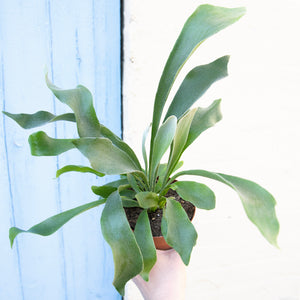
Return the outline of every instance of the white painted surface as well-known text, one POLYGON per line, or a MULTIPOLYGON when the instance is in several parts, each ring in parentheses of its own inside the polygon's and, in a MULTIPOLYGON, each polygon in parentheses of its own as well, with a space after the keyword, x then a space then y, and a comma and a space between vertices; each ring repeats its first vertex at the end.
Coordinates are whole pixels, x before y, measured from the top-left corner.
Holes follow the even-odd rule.
MULTIPOLYGON (((206 107, 213 99, 222 98, 223 120, 212 129, 208 130, 185 154, 185 169, 197 167, 213 171, 218 171, 251 179, 259 183, 271 191, 277 200, 277 212, 281 227, 279 238, 280 251, 269 246, 256 229, 246 218, 239 200, 235 193, 221 184, 205 180, 215 191, 217 198, 217 207, 213 212, 198 211, 194 223, 199 235, 197 244, 193 252, 191 262, 187 270, 187 300, 300 300, 300 200, 299 194, 300 112, 299 90, 300 78, 300 52, 299 35, 300 21, 299 17, 300 5, 299 0, 290 0, 282 1, 237 0, 233 1, 210 1, 211 4, 230 7, 247 6, 247 14, 242 20, 205 42, 193 55, 190 66, 183 69, 183 74, 187 73, 191 66, 207 63, 225 54, 230 54, 229 77, 215 84, 197 104, 206 107)), ((125 4, 124 109, 124 137, 140 155, 142 133, 151 120, 153 102, 159 78, 168 55, 181 29, 184 22, 197 6, 206 2, 189 0, 181 1, 153 1, 127 0, 125 4)), ((133 284, 129 284, 126 300, 142 299, 133 284)))

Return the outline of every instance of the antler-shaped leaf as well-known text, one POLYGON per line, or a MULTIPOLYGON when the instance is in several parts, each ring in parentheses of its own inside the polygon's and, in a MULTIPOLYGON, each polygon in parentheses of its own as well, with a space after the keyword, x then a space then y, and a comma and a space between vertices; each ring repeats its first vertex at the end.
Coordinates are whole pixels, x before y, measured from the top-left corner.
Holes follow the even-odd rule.
POLYGON ((189 18, 186 22, 172 50, 162 73, 156 94, 153 115, 151 142, 151 146, 152 144, 158 128, 164 106, 174 82, 179 72, 189 57, 204 40, 230 25, 240 19, 245 13, 245 8, 228 8, 218 7, 205 4, 207 5, 200 5, 196 10, 189 18))
POLYGON ((107 175, 115 175, 128 173, 133 172, 139 170, 139 168, 126 153, 121 150, 112 143, 109 139, 105 138, 80 138, 72 141, 73 143, 80 152, 89 159, 92 167, 96 170, 107 175))
POLYGON ((273 245, 277 247, 277 236, 279 232, 279 223, 276 216, 275 209, 276 202, 273 196, 269 192, 259 185, 252 181, 237 177, 220 173, 216 173, 203 170, 188 170, 177 173, 173 178, 174 179, 183 175, 192 175, 205 177, 219 181, 227 185, 236 191, 242 201, 243 206, 248 217, 257 227, 265 238, 273 245))
MULTIPOLYGON (((90 172, 98 172, 97 175, 104 176, 104 174, 109 175, 115 175, 128 173, 138 171, 139 168, 128 155, 117 147, 107 138, 91 138, 69 139, 57 139, 51 138, 44 132, 40 131, 31 135, 29 138, 29 142, 31 147, 31 154, 37 156, 55 156, 76 147, 80 152, 88 158, 94 171, 91 169, 83 169, 79 167, 72 167, 73 171, 90 172)), ((62 170, 63 172, 71 170, 70 166, 66 169, 62 170)))
POLYGON ((213 83, 222 78, 228 75, 227 70, 227 65, 229 60, 229 56, 225 56, 220 58, 209 64, 196 67, 189 72, 183 81, 176 94, 168 110, 165 119, 172 115, 176 116, 179 119, 206 91, 213 83))
POLYGON ((101 218, 101 226, 103 235, 105 239, 112 248, 115 270, 115 275, 113 284, 121 295, 124 295, 124 288, 126 283, 132 278, 140 273, 143 269, 143 261, 141 252, 134 235, 129 225, 122 205, 122 201, 118 191, 114 191, 108 198, 104 209, 103 210, 101 218))
POLYGON ((186 143, 190 129, 191 124, 197 109, 193 109, 184 115, 179 121, 177 125, 177 126, 174 139, 172 144, 172 148, 170 153, 170 157, 168 161, 168 163, 167 170, 165 175, 164 182, 166 182, 171 174, 172 174, 184 150, 184 147, 186 143))
POLYGON ((148 172, 148 161, 146 147, 146 141, 149 131, 151 127, 151 125, 148 127, 147 127, 143 134, 142 143, 142 153, 145 166, 145 171, 147 175, 148 172))
POLYGON ((100 126, 101 128, 101 136, 102 136, 111 140, 113 144, 121 150, 123 151, 130 157, 137 167, 137 170, 142 170, 140 163, 136 155, 129 145, 127 144, 121 139, 107 128, 101 124, 100 126))
POLYGON ((205 185, 197 182, 189 181, 175 181, 170 187, 171 189, 176 191, 182 199, 183 199, 190 202, 198 208, 203 209, 210 210, 215 208, 215 195, 213 191, 205 185))
POLYGON ((196 112, 192 121, 187 139, 185 146, 184 145, 184 150, 197 139, 198 136, 203 132, 209 128, 213 126, 222 119, 222 115, 220 109, 220 105, 221 99, 217 100, 215 100, 209 107, 205 108, 197 108, 196 112))
POLYGON ((14 240, 18 234, 23 233, 32 233, 44 236, 47 236, 52 234, 55 232, 72 218, 84 212, 85 211, 98 206, 105 203, 106 199, 103 199, 88 203, 66 211, 51 217, 27 230, 23 230, 16 227, 12 227, 9 231, 9 235, 11 246, 13 246, 14 240))
POLYGON ((99 172, 89 167, 77 165, 67 165, 57 170, 56 175, 56 177, 58 177, 63 174, 69 172, 74 172, 87 173, 91 173, 96 175, 100 177, 102 177, 106 175, 104 174, 99 172))
POLYGON ((134 234, 141 251, 143 258, 143 269, 140 274, 145 281, 149 281, 149 274, 156 261, 156 251, 153 239, 148 215, 147 210, 143 210, 139 216, 135 227, 134 234))
POLYGON ((197 233, 193 225, 190 221, 185 211, 182 207, 180 203, 175 200, 168 198, 166 207, 164 210, 162 222, 162 232, 165 239, 168 244, 176 250, 181 257, 185 265, 189 264, 190 257, 192 250, 196 243, 197 237, 197 233))
POLYGON ((153 154, 152 159, 150 162, 149 170, 150 178, 150 184, 154 184, 156 180, 157 168, 163 156, 171 144, 175 135, 177 124, 177 118, 174 116, 170 116, 160 127, 154 140, 153 147, 153 154))
POLYGON ((49 79, 46 74, 46 83, 48 87, 59 100, 63 103, 68 105, 73 111, 75 115, 77 124, 78 131, 79 137, 97 137, 101 135, 100 125, 94 109, 92 95, 88 89, 84 86, 80 85, 73 89, 66 89, 68 90, 61 89, 54 85, 49 79))
POLYGON ((41 131, 31 134, 28 139, 31 149, 31 154, 35 156, 55 156, 67 151, 73 148, 75 148, 75 146, 72 141, 74 140, 70 139, 57 139, 49 137, 45 132, 41 131))
POLYGON ((112 132, 107 128, 103 125, 99 123, 93 104, 93 100, 92 96, 90 92, 85 86, 79 85, 73 89, 64 90, 57 87, 52 83, 50 81, 46 75, 46 81, 47 85, 51 90, 56 97, 62 102, 68 105, 74 112, 76 119, 79 137, 105 137, 111 140, 114 145, 115 145, 123 151, 127 153, 138 167, 138 170, 142 170, 140 164, 134 152, 128 145, 112 132))
POLYGON ((49 112, 45 111, 39 111, 33 114, 23 114, 25 113, 18 114, 14 114, 6 112, 3 112, 4 114, 12 119, 19 124, 22 128, 27 129, 38 127, 45 124, 57 121, 67 121, 76 122, 75 115, 72 113, 68 113, 56 116, 49 112))
POLYGON ((127 179, 121 179, 114 181, 101 186, 92 186, 92 190, 95 194, 100 196, 104 198, 106 198, 113 192, 117 190, 119 186, 125 185, 129 183, 128 182, 127 179))

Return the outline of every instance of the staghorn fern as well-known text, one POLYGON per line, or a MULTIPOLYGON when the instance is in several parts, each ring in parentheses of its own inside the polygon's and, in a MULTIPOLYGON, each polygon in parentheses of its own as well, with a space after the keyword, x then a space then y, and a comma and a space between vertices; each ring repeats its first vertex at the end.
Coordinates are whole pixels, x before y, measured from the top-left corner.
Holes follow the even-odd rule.
POLYGON ((183 209, 174 199, 165 197, 168 190, 173 189, 184 199, 194 204, 197 208, 209 210, 215 208, 215 195, 210 188, 199 182, 174 180, 184 175, 206 177, 223 183, 235 190, 239 196, 248 217, 271 244, 277 246, 277 238, 279 227, 275 212, 275 200, 269 192, 254 182, 233 176, 201 170, 176 171, 182 166, 180 159, 182 154, 202 132, 221 120, 220 104, 221 100, 216 100, 207 108, 190 108, 215 81, 227 76, 227 67, 229 56, 222 57, 206 65, 197 66, 187 74, 170 104, 162 123, 161 120, 164 107, 175 80, 182 67, 197 47, 209 37, 235 22, 245 14, 245 8, 225 8, 201 4, 186 22, 170 54, 162 74, 157 91, 154 104, 149 157, 146 150, 145 143, 150 127, 145 131, 142 145, 144 165, 143 168, 133 150, 122 140, 98 121, 93 105, 92 96, 88 89, 82 86, 67 90, 60 89, 51 83, 46 74, 46 83, 57 99, 70 107, 73 112, 57 116, 45 111, 40 111, 34 114, 18 114, 4 113, 26 129, 58 121, 76 122, 79 136, 77 139, 55 139, 40 131, 30 135, 29 140, 32 156, 54 156, 75 148, 88 158, 91 166, 67 165, 57 171, 57 177, 67 172, 75 171, 84 173, 89 172, 101 177, 107 175, 121 175, 120 179, 101 186, 93 186, 92 190, 100 199, 69 210, 54 216, 26 230, 14 227, 10 229, 9 235, 12 247, 15 238, 20 233, 27 232, 46 236, 52 234, 72 218, 89 209, 105 204, 101 219, 102 233, 112 249, 115 265, 114 285, 120 293, 124 295, 124 287, 127 281, 140 273, 146 281, 156 259, 156 252, 152 237, 147 211, 154 211, 159 208, 163 209, 162 231, 167 243, 177 251, 187 266, 189 262, 192 249, 196 243, 197 235, 196 231, 183 209), (134 233, 130 228, 123 207, 141 207, 144 211, 140 214, 134 233), (160 161, 169 148, 169 158, 165 164, 160 161), (183 235, 186 243, 181 243, 183 235))

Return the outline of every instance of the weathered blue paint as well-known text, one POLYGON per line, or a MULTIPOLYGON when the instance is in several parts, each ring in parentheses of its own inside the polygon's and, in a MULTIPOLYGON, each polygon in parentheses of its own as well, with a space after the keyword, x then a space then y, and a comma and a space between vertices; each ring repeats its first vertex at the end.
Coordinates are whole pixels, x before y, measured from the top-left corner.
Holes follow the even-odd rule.
MULTIPOLYGON (((58 158, 46 157, 31 157, 26 137, 34 130, 25 131, 12 121, 0 114, 0 295, 0 299, 27 300, 89 300, 98 299, 113 300, 121 298, 112 286, 113 274, 113 263, 110 249, 101 236, 100 223, 101 208, 87 212, 72 220, 56 233, 46 238, 34 235, 19 235, 12 250, 9 245, 8 230, 11 226, 27 228, 54 214, 96 199, 90 189, 91 185, 101 183, 92 175, 71 173, 63 175, 60 179, 54 179, 56 169, 70 163, 87 164, 87 160, 74 150, 69 151, 58 158)), ((67 107, 56 101, 44 83, 44 66, 47 66, 51 77, 56 85, 67 88, 80 84, 87 86, 95 97, 96 110, 101 122, 121 136, 120 2, 116 0, 101 0, 33 1, 1 0, 0 5, 0 100, 1 109, 15 113, 20 112, 32 113, 41 109, 47 110, 58 114, 69 111, 67 107)), ((42 128, 52 137, 71 137, 76 136, 76 129, 73 124, 64 124, 62 122, 42 128)))

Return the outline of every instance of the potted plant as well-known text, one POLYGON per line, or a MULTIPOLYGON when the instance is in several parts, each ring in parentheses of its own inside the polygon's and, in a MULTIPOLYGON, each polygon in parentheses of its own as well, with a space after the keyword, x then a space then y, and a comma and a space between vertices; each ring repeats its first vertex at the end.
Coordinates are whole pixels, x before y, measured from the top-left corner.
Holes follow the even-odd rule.
POLYGON ((3 112, 22 127, 27 129, 58 121, 76 122, 79 137, 75 139, 58 139, 52 138, 42 131, 31 134, 29 140, 32 156, 55 156, 74 148, 78 149, 90 162, 90 166, 67 165, 57 171, 57 177, 69 171, 93 173, 100 177, 107 175, 120 175, 120 179, 101 186, 92 186, 92 191, 101 198, 51 217, 27 230, 23 230, 15 227, 10 228, 9 235, 11 246, 19 233, 27 232, 46 236, 53 233, 72 218, 79 214, 102 204, 105 205, 101 217, 101 226, 104 237, 111 247, 115 264, 115 273, 114 284, 119 293, 124 295, 124 287, 127 281, 139 274, 146 280, 156 260, 156 251, 152 231, 153 219, 158 219, 159 228, 166 243, 163 247, 172 247, 177 251, 186 265, 189 263, 191 252, 197 240, 197 233, 191 221, 195 207, 208 210, 215 208, 215 196, 212 190, 200 182, 180 180, 181 176, 186 175, 205 177, 224 183, 236 191, 240 198, 248 217, 271 244, 277 246, 277 238, 279 227, 275 212, 275 200, 269 192, 254 182, 234 176, 199 169, 178 171, 182 166, 180 159, 183 153, 201 133, 221 120, 220 100, 216 100, 206 108, 190 108, 215 81, 227 76, 228 56, 223 56, 208 64, 195 67, 186 76, 177 91, 163 118, 163 110, 173 84, 182 67, 193 52, 204 40, 235 22, 245 14, 245 8, 226 8, 207 5, 200 5, 186 22, 170 54, 161 77, 155 98, 152 123, 145 132, 142 139, 143 167, 132 149, 126 143, 98 121, 93 105, 92 96, 88 89, 80 85, 73 89, 65 90, 57 87, 46 77, 47 86, 60 101, 70 107, 73 112, 57 116, 45 111, 39 111, 33 114, 15 114, 3 112), (151 129, 149 153, 146 149, 146 138, 151 129), (169 150, 168 160, 162 164, 163 155, 169 150), (190 216, 185 212, 184 205, 189 206, 190 216), (136 214, 136 219, 131 221, 129 214, 136 214))

